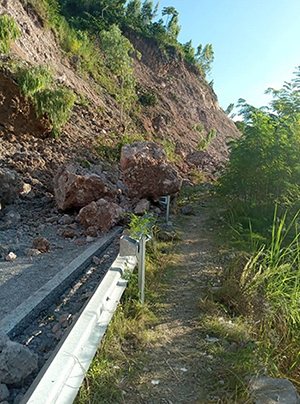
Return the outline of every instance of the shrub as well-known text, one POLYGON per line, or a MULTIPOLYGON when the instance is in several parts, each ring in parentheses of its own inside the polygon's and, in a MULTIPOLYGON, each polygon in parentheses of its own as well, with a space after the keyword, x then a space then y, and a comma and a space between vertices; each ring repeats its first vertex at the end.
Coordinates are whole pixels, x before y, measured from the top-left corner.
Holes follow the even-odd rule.
POLYGON ((1 15, 0 18, 0 53, 8 54, 10 50, 10 41, 18 39, 20 36, 20 32, 13 18, 12 18, 7 15, 1 15))
POLYGON ((27 96, 32 96, 37 92, 51 86, 53 79, 53 77, 48 68, 41 65, 39 65, 30 68, 30 69, 23 67, 19 67, 17 76, 18 84, 23 94, 27 96))
POLYGON ((60 132, 60 127, 64 125, 68 120, 76 98, 74 93, 63 86, 59 86, 55 89, 45 89, 36 93, 35 101, 37 116, 40 117, 44 115, 48 118, 52 126, 52 133, 54 137, 58 136, 60 132))
POLYGON ((145 92, 139 97, 139 101, 142 105, 147 106, 156 106, 158 103, 157 95, 153 92, 145 92))
POLYGON ((70 112, 74 104, 76 98, 74 93, 61 85, 56 85, 48 68, 46 68, 40 65, 29 68, 22 67, 18 69, 17 78, 20 89, 24 95, 30 98, 34 104, 36 109, 36 113, 39 118, 43 116, 47 118, 52 126, 52 135, 56 138, 59 134, 61 126, 65 124, 69 118, 70 112))

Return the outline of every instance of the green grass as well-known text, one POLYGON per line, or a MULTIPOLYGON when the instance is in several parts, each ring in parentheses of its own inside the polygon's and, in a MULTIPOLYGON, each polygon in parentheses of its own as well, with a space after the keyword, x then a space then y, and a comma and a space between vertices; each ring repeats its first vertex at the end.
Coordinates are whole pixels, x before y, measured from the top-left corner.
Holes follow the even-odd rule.
POLYGON ((75 402, 77 404, 87 403, 91 404, 106 403, 115 404, 124 403, 123 390, 128 388, 133 382, 137 382, 140 376, 141 361, 149 343, 155 341, 156 337, 151 327, 157 322, 156 314, 158 293, 162 296, 163 290, 157 291, 157 287, 169 259, 163 252, 173 247, 169 244, 161 243, 157 246, 148 241, 146 259, 146 284, 145 305, 141 306, 138 288, 138 278, 135 272, 131 277, 126 290, 110 324, 96 356, 93 361, 75 402))

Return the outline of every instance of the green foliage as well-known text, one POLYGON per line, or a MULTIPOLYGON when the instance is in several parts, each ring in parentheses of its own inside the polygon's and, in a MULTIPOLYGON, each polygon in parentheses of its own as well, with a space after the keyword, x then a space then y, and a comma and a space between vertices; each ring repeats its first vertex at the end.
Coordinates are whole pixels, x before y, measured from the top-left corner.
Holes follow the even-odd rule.
POLYGON ((21 66, 18 70, 17 76, 18 84, 23 94, 27 96, 31 96, 35 93, 51 86, 53 80, 53 76, 50 71, 48 67, 45 67, 41 65, 37 65, 39 66, 34 66, 29 69, 21 66))
POLYGON ((243 100, 239 101, 240 112, 245 120, 239 124, 239 129, 243 131, 242 137, 230 144, 231 150, 230 160, 225 173, 220 180, 220 192, 227 197, 238 214, 250 215, 262 219, 268 218, 270 222, 275 201, 283 209, 297 207, 299 203, 300 166, 299 162, 300 144, 300 98, 299 85, 296 78, 292 83, 285 83, 284 87, 280 90, 269 89, 274 98, 270 108, 262 108, 258 109, 248 104, 243 100))
POLYGON ((282 219, 278 219, 277 208, 275 209, 270 241, 261 245, 257 245, 255 250, 244 264, 241 260, 232 267, 219 291, 219 296, 225 304, 233 307, 243 315, 250 315, 256 327, 255 333, 260 341, 260 349, 267 357, 268 361, 275 364, 275 376, 281 375, 299 377, 300 371, 300 359, 298 354, 300 321, 299 307, 300 301, 300 258, 299 231, 297 222, 299 214, 297 213, 288 223, 285 214, 282 219), (223 293, 227 287, 227 294, 223 293))
POLYGON ((112 162, 119 162, 121 154, 122 147, 126 144, 131 144, 136 141, 144 141, 143 135, 138 134, 130 135, 131 136, 125 135, 118 137, 113 131, 107 138, 101 137, 98 138, 94 145, 94 153, 99 157, 108 160, 112 162))
POLYGON ((179 162, 180 158, 178 154, 176 154, 176 144, 173 142, 167 139, 163 139, 161 142, 162 145, 164 149, 166 155, 169 160, 169 161, 174 163, 179 162))
POLYGON ((130 217, 129 230, 129 232, 132 238, 138 239, 142 235, 152 235, 153 227, 155 223, 155 218, 152 214, 146 213, 142 216, 138 216, 132 213, 127 215, 130 217))
POLYGON ((197 146, 198 151, 199 150, 203 150, 209 146, 211 142, 216 136, 216 130, 212 129, 213 130, 210 130, 206 136, 205 138, 201 133, 199 136, 199 142, 197 146))
POLYGON ((14 19, 5 14, 0 16, 0 53, 8 54, 10 50, 11 42, 11 40, 17 40, 20 36, 20 32, 16 24, 14 19))
POLYGON ((140 95, 139 100, 140 103, 145 106, 156 106, 158 103, 157 95, 152 91, 147 91, 149 92, 144 92, 140 95))
POLYGON ((71 21, 77 28, 81 29, 88 30, 94 33, 98 33, 102 30, 106 30, 113 24, 121 24, 124 17, 124 7, 126 0, 74 0, 58 0, 62 8, 62 12, 70 22, 71 21))
POLYGON ((119 79, 120 91, 119 95, 117 95, 117 100, 120 104, 120 113, 121 123, 123 120, 123 113, 124 109, 129 110, 133 102, 137 100, 135 89, 135 79, 133 73, 132 65, 133 61, 129 53, 134 53, 134 48, 128 39, 123 36, 120 29, 115 24, 107 31, 102 31, 100 35, 101 45, 105 54, 105 59, 108 66, 117 77, 119 79))
POLYGON ((56 85, 54 82, 53 77, 48 68, 39 65, 28 68, 21 67, 18 69, 17 78, 20 89, 24 95, 29 97, 33 102, 36 109, 36 113, 39 118, 43 116, 47 118, 52 126, 52 133, 54 137, 58 136, 60 131, 61 126, 65 124, 69 118, 70 112, 73 107, 76 98, 74 93, 61 85, 56 85))
POLYGON ((197 124, 195 124, 191 126, 191 130, 196 131, 200 133, 202 133, 203 132, 205 128, 204 128, 203 124, 199 123, 197 124))
POLYGON ((56 89, 45 89, 40 91, 35 94, 35 100, 36 110, 38 117, 45 116, 48 118, 52 126, 52 133, 54 137, 58 136, 60 132, 60 127, 64 125, 68 120, 70 116, 70 112, 73 107, 76 98, 74 93, 66 88, 58 85, 56 89))
POLYGON ((203 150, 210 145, 211 141, 216 137, 216 130, 212 129, 204 136, 203 133, 204 129, 205 130, 204 126, 200 123, 199 123, 191 126, 191 130, 195 131, 199 133, 199 140, 198 144, 196 148, 198 150, 203 150))
POLYGON ((198 46, 197 51, 195 57, 197 61, 197 64, 204 76, 208 75, 211 71, 211 66, 214 60, 214 53, 212 44, 206 44, 204 48, 203 48, 202 44, 198 46))
POLYGON ((60 5, 58 1, 56 0, 30 0, 39 15, 42 17, 48 28, 55 28, 59 25, 61 17, 60 16, 60 5))

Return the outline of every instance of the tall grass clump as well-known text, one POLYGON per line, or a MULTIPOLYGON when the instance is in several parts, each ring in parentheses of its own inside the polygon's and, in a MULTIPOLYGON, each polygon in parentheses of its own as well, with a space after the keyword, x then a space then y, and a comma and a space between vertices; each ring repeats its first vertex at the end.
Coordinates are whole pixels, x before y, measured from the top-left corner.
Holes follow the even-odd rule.
POLYGON ((275 376, 300 377, 300 358, 298 353, 300 341, 300 251, 298 222, 299 212, 288 222, 286 213, 280 220, 276 207, 271 232, 270 242, 256 247, 256 251, 249 257, 243 266, 241 261, 232 268, 225 278, 218 297, 222 302, 235 309, 236 314, 251 316, 253 321, 253 328, 261 350, 265 356, 267 369, 275 376))
POLYGON ((32 100, 36 110, 36 114, 38 118, 44 117, 47 118, 52 128, 52 134, 55 138, 59 135, 60 129, 68 120, 76 98, 74 93, 63 86, 55 83, 52 74, 48 68, 40 65, 28 68, 26 67, 19 67, 17 74, 17 79, 21 92, 32 100))

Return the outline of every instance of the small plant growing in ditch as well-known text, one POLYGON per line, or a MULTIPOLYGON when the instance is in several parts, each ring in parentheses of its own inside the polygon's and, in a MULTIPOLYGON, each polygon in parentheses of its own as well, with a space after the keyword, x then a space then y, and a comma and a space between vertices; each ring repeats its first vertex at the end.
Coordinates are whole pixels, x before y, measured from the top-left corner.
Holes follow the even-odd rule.
POLYGON ((8 54, 10 50, 11 44, 11 40, 15 41, 16 40, 20 37, 20 31, 16 24, 15 20, 7 15, 1 15, 0 18, 0 53, 8 54))
POLYGON ((142 235, 147 235, 152 234, 152 230, 155 223, 155 218, 152 214, 148 213, 145 212, 143 216, 138 216, 132 213, 127 215, 130 217, 129 230, 131 237, 136 239, 138 238, 142 235))

